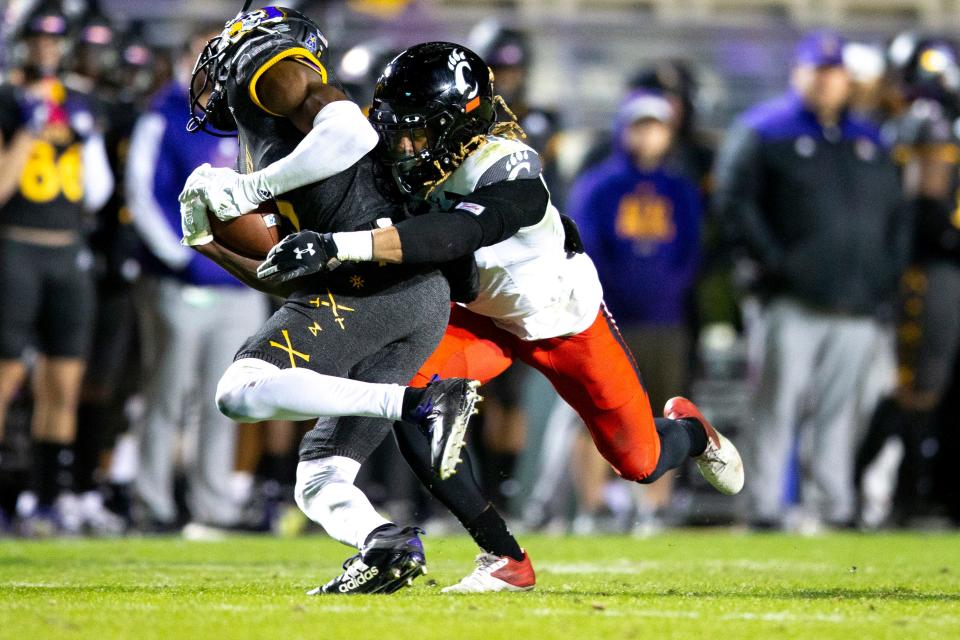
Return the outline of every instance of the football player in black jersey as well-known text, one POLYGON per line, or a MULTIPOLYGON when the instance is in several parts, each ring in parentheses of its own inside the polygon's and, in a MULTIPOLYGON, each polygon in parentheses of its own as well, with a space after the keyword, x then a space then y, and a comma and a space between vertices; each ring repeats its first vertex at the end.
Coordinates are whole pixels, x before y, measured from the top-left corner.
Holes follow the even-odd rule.
MULTIPOLYGON (((584 252, 575 223, 555 209, 543 178, 539 154, 523 142, 514 121, 496 123, 495 105, 508 109, 494 92, 492 75, 482 58, 461 45, 444 41, 416 44, 394 58, 378 81, 369 118, 381 135, 382 160, 390 169, 398 188, 419 206, 418 215, 385 229, 321 235, 308 230, 287 237, 272 250, 257 272, 273 279, 291 268, 295 274, 311 267, 327 268, 335 261, 359 261, 353 248, 343 254, 338 249, 372 236, 365 261, 438 263, 474 254, 479 274, 478 294, 472 302, 454 307, 444 340, 421 369, 414 383, 426 383, 435 372, 447 376, 470 375, 487 382, 519 359, 539 370, 583 419, 597 447, 622 478, 648 484, 693 456, 702 475, 723 494, 736 494, 744 484, 743 464, 734 445, 711 427, 693 403, 678 396, 666 402, 663 418, 655 418, 634 360, 602 301, 603 293, 593 262, 584 252), (319 247, 318 255, 290 259, 306 242, 319 247)), ((499 519, 470 475, 462 473, 431 488, 466 527, 483 551, 472 574, 443 590, 449 593, 526 590, 534 586, 535 578, 530 559, 508 532, 495 526, 499 519)))
POLYGON ((239 15, 206 47, 195 68, 191 99, 193 116, 187 128, 225 135, 238 132, 241 149, 239 163, 242 174, 201 165, 188 180, 180 199, 185 241, 252 286, 288 296, 283 306, 241 349, 220 382, 216 401, 225 414, 244 423, 272 419, 308 419, 326 415, 302 441, 295 499, 306 514, 335 538, 361 550, 344 565, 344 573, 313 592, 354 593, 393 592, 424 570, 423 548, 416 528, 401 528, 381 517, 353 484, 360 465, 390 431, 392 420, 404 419, 412 429, 397 436, 418 440, 416 464, 448 477, 455 469, 466 423, 478 398, 475 382, 459 379, 436 381, 424 390, 404 388, 442 337, 449 313, 449 286, 435 267, 350 265, 318 280, 294 280, 284 287, 264 287, 255 274, 257 263, 223 248, 210 233, 207 210, 226 220, 251 211, 276 195, 278 210, 295 228, 334 232, 373 228, 378 218, 392 219, 402 210, 378 190, 374 162, 368 155, 379 139, 360 111, 329 78, 325 57, 326 40, 316 25, 300 13, 286 8, 267 7, 239 15), (427 426, 431 433, 430 447, 416 430, 415 423, 427 426), (287 168, 281 181, 277 168, 287 168))
POLYGON ((924 516, 936 507, 935 467, 944 433, 936 415, 956 373, 957 356, 960 351, 960 194, 960 141, 957 136, 960 119, 960 52, 954 42, 939 38, 919 38, 912 42, 912 49, 895 71, 900 96, 907 102, 904 113, 888 127, 897 134, 893 157, 902 166, 905 191, 911 196, 915 216, 913 260, 901 279, 897 315, 897 388, 876 407, 865 443, 858 455, 857 466, 861 472, 873 459, 889 436, 899 435, 904 444, 904 456, 899 469, 892 518, 894 525, 909 526, 913 519, 924 516))
POLYGON ((110 195, 113 181, 103 143, 86 96, 65 86, 61 64, 66 45, 67 23, 64 14, 44 6, 27 18, 15 47, 15 67, 7 84, 0 85, 0 156, 3 168, 0 183, 0 441, 7 407, 28 373, 23 353, 32 346, 40 353, 33 370, 34 410, 32 420, 34 479, 38 508, 22 520, 21 532, 27 535, 44 535, 72 527, 64 515, 69 511, 57 497, 68 489, 79 393, 88 349, 95 294, 91 274, 91 259, 83 238, 88 213, 99 209, 110 195))

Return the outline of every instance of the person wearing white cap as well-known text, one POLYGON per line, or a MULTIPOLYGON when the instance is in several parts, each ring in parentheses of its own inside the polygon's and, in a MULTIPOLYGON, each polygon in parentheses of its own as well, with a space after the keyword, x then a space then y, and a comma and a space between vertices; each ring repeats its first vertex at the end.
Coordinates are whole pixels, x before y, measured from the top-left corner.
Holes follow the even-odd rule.
MULTIPOLYGON (((575 183, 568 200, 569 214, 579 223, 584 243, 594 259, 603 288, 607 305, 618 320, 623 335, 641 370, 652 405, 657 407, 686 385, 690 334, 687 322, 687 310, 700 256, 700 232, 702 205, 697 187, 691 181, 667 168, 664 163, 674 141, 676 116, 673 105, 660 91, 641 90, 630 93, 619 107, 615 120, 613 150, 606 159, 580 176, 575 183)), ((599 485, 608 476, 605 468, 578 455, 581 509, 575 527, 587 532, 601 506, 599 485)), ((644 488, 644 501, 654 513, 668 505, 672 474, 644 488)), ((543 478, 552 477, 548 467, 543 478)))

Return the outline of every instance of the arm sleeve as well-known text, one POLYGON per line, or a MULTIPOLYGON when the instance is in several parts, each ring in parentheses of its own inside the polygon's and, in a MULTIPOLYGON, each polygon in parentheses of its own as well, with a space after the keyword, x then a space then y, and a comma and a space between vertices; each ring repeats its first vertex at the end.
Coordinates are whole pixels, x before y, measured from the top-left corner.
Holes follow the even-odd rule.
POLYGON ((890 244, 891 269, 890 280, 893 292, 900 278, 908 266, 912 256, 916 233, 915 223, 917 212, 915 204, 907 201, 900 188, 899 178, 891 178, 891 184, 896 187, 894 204, 891 208, 891 223, 890 244))
POLYGON ((132 214, 132 224, 151 253, 173 270, 178 271, 187 266, 194 254, 192 250, 180 244, 180 239, 168 223, 162 210, 154 195, 155 180, 166 123, 162 116, 152 112, 141 117, 134 128, 129 149, 126 176, 126 198, 132 214))
POLYGON ((759 207, 761 177, 760 146, 759 136, 749 128, 739 124, 731 130, 719 152, 716 165, 716 180, 715 207, 730 240, 745 247, 751 256, 758 260, 765 269, 778 270, 784 259, 784 249, 769 227, 759 207))
POLYGON ((952 219, 958 215, 951 203, 946 202, 941 199, 919 196, 913 200, 913 208, 915 220, 916 238, 921 246, 949 252, 956 252, 960 247, 960 228, 952 219))
POLYGON ((87 211, 96 212, 104 206, 114 191, 115 181, 110 166, 104 139, 102 133, 96 132, 87 139, 83 146, 82 156, 83 166, 84 196, 84 206, 87 211))
POLYGON ((404 263, 436 263, 450 261, 470 254, 482 247, 496 244, 514 235, 519 229, 538 223, 545 215, 549 196, 541 178, 500 182, 481 188, 465 197, 450 211, 435 210, 397 223, 404 263))
POLYGON ((12 87, 8 86, 0 87, 0 137, 4 144, 8 144, 14 136, 17 130, 21 128, 24 124, 21 109, 12 87))
POLYGON ((313 127, 289 155, 256 172, 241 177, 241 184, 247 198, 252 202, 259 202, 309 184, 320 181, 342 172, 356 163, 378 144, 378 135, 356 104, 345 100, 339 100, 324 106, 318 113, 313 122, 313 127))

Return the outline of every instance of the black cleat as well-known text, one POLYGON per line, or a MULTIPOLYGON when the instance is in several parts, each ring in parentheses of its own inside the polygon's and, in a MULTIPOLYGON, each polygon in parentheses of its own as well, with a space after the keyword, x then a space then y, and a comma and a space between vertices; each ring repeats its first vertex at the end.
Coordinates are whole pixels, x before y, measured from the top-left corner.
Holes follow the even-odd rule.
POLYGON ((423 398, 415 413, 431 440, 431 465, 435 473, 442 479, 447 479, 456 473, 458 464, 462 461, 460 453, 465 444, 466 431, 470 417, 479 412, 475 405, 484 399, 478 393, 479 381, 457 378, 441 380, 435 375, 423 391, 423 398))
POLYGON ((417 527, 409 527, 398 530, 394 527, 394 532, 374 533, 372 538, 357 555, 350 558, 343 564, 344 572, 324 585, 307 592, 308 595, 335 594, 349 595, 354 594, 388 594, 410 585, 417 576, 427 573, 423 546, 419 536, 424 531, 417 527))

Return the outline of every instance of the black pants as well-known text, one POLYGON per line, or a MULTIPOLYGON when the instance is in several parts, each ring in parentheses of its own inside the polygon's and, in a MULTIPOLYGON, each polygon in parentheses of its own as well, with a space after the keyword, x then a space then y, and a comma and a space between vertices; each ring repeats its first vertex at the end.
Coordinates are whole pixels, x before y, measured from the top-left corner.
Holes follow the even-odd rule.
MULTIPOLYGON (((301 367, 328 375, 375 383, 407 384, 438 344, 445 330, 449 313, 449 287, 440 272, 419 273, 405 268, 372 266, 336 273, 337 280, 290 297, 255 336, 251 337, 238 351, 236 358, 258 358, 282 368, 301 367)), ((391 431, 392 422, 384 419, 357 417, 321 418, 303 438, 300 449, 300 460, 309 460, 337 455, 349 457, 362 463, 391 431)))

